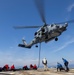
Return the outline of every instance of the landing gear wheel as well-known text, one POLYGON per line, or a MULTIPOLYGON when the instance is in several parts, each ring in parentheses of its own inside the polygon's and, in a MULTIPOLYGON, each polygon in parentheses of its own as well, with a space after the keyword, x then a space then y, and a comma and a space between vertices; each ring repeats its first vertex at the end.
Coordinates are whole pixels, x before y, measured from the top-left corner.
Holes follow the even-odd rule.
POLYGON ((58 41, 58 38, 55 38, 55 41, 58 41))
POLYGON ((37 48, 38 48, 38 45, 34 46, 37 48))

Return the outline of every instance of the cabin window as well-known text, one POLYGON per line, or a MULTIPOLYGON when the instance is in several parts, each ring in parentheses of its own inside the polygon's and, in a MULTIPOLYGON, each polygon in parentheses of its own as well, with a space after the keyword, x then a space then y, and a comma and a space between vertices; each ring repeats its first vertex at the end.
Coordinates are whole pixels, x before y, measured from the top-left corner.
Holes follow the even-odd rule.
POLYGON ((53 24, 51 24, 51 27, 53 27, 53 24))
POLYGON ((42 28, 42 32, 45 32, 45 30, 46 29, 42 28))
POLYGON ((36 31, 34 35, 37 35, 37 33, 36 31))
POLYGON ((58 28, 59 28, 59 26, 55 26, 58 28))
POLYGON ((41 33, 37 34, 40 35, 40 34, 41 33))

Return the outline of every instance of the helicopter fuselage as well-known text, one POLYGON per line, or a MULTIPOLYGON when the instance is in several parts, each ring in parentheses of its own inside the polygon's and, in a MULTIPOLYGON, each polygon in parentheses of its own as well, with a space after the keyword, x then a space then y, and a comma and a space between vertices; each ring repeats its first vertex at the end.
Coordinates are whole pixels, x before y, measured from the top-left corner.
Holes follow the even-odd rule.
POLYGON ((58 39, 55 39, 62 34, 61 33, 65 31, 67 26, 69 25, 66 23, 63 25, 55 25, 57 24, 46 25, 42 26, 36 33, 35 31, 34 38, 28 45, 25 40, 23 40, 23 44, 19 44, 20 47, 31 48, 31 46, 38 43, 44 42, 48 43, 46 42, 53 40, 54 38, 57 42, 58 39))

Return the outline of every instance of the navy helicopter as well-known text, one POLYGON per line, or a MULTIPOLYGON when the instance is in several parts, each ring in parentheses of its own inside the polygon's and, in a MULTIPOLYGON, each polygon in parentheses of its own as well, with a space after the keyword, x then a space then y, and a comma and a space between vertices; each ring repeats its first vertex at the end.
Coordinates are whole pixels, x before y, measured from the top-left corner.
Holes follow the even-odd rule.
POLYGON ((37 30, 34 34, 34 38, 31 42, 27 44, 25 40, 23 39, 22 38, 23 44, 18 44, 19 47, 27 48, 31 48, 35 43, 37 48, 38 47, 37 43, 40 43, 45 42, 46 43, 54 39, 56 40, 54 41, 58 41, 58 36, 60 36, 63 32, 67 30, 68 23, 73 23, 74 21, 74 20, 71 20, 59 23, 49 24, 47 24, 45 18, 44 13, 43 0, 35 0, 35 3, 40 14, 42 20, 44 24, 42 25, 44 26, 15 26, 14 28, 20 29, 18 28, 39 28, 38 31, 37 30))

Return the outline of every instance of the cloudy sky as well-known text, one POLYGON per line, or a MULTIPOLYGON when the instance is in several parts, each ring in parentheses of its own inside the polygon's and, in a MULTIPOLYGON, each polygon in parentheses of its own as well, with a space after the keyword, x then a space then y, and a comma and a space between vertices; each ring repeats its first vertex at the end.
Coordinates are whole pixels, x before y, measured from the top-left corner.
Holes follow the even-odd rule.
MULTIPOLYGON (((36 48, 35 45, 30 49, 23 48, 19 48, 18 45, 20 43, 22 43, 23 36, 28 44, 34 37, 34 33, 39 29, 19 29, 17 30, 12 27, 15 26, 19 26, 24 25, 22 26, 35 25, 42 25, 43 23, 41 19, 38 11, 35 5, 34 0, 0 0, 0 66, 2 66, 6 64, 9 64, 11 66, 13 63, 16 66, 30 65, 31 63, 39 65, 38 64, 39 52, 39 48, 36 48)), ((48 61, 48 65, 52 65, 57 63, 55 62, 62 62, 62 57, 67 59, 68 61, 69 59, 70 64, 74 64, 74 32, 74 23, 72 23, 67 27, 67 31, 65 31, 62 35, 58 37, 59 40, 57 42, 53 40, 47 43, 42 43, 41 46, 41 62, 43 58, 46 57, 48 61)), ((74 0, 45 0, 45 14, 46 22, 49 24, 54 23, 61 22, 69 20, 74 20, 74 0)), ((41 63, 40 65, 42 65, 41 63)))

